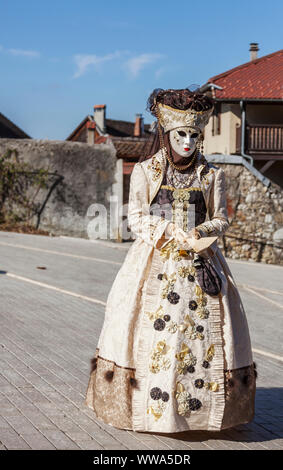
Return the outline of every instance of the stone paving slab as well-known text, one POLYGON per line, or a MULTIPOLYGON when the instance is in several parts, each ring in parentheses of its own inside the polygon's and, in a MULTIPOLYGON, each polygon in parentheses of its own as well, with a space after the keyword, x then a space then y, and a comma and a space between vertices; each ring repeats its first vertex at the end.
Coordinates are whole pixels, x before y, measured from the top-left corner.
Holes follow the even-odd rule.
MULTIPOLYGON (((0 341, 1 360, 0 387, 0 449, 146 449, 203 449, 240 449, 283 450, 282 361, 265 355, 269 352, 282 358, 282 342, 279 335, 282 313, 280 308, 269 301, 271 292, 266 292, 267 301, 240 286, 240 291, 247 314, 253 346, 262 353, 253 353, 258 372, 256 400, 256 414, 252 423, 219 432, 192 431, 172 434, 134 432, 116 429, 100 421, 84 403, 89 374, 89 360, 93 356, 103 322, 105 302, 113 280, 127 252, 123 246, 109 242, 100 244, 84 240, 0 232, 0 316, 1 320, 0 341), (90 301, 85 296, 101 300, 101 304, 90 301), (50 290, 45 284, 56 286, 59 290, 50 290), (46 270, 35 269, 40 265, 46 265, 46 270), (81 294, 81 298, 73 296, 71 292, 81 294), (41 284, 32 284, 29 280, 36 280, 41 284)), ((249 284, 258 289, 263 287, 263 276, 269 279, 264 288, 282 291, 283 268, 238 262, 227 261, 236 280, 242 286, 249 284)), ((281 294, 276 294, 276 302, 282 302, 281 294)))

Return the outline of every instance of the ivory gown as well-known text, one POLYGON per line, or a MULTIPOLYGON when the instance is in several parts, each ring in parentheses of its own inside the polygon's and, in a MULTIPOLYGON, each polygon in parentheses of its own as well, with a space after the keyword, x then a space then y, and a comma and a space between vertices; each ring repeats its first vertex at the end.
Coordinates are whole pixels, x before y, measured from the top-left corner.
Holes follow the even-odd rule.
MULTIPOLYGON (((216 242, 200 254, 208 257, 223 281, 220 295, 210 296, 204 293, 197 282, 193 265, 194 253, 189 250, 179 250, 173 238, 165 247, 164 231, 172 216, 176 217, 174 221, 188 231, 194 226, 198 226, 202 236, 221 236, 229 226, 226 203, 225 178, 223 170, 208 162, 200 153, 197 159, 197 176, 190 187, 178 192, 169 183, 170 168, 162 154, 158 152, 153 158, 135 164, 131 177, 129 198, 128 225, 137 237, 128 252, 122 266, 117 274, 108 296, 103 327, 94 356, 86 395, 85 404, 94 410, 98 418, 115 427, 134 430, 171 433, 188 430, 219 430, 249 422, 253 419, 256 387, 256 371, 252 355, 249 331, 245 313, 235 282, 224 257, 216 242), (188 200, 187 220, 179 209, 175 196, 188 200), (155 215, 156 204, 162 204, 163 214, 155 215), (173 203, 173 212, 168 211, 173 203)), ((183 188, 187 186, 184 178, 183 188)))

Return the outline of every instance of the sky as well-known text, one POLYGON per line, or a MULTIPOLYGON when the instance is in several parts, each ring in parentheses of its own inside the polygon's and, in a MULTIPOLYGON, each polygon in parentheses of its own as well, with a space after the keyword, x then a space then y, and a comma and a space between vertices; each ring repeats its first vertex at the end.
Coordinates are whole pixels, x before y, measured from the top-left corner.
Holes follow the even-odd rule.
POLYGON ((203 85, 211 77, 249 61, 249 42, 259 42, 259 58, 283 48, 283 2, 279 0, 238 0, 234 2, 226 0, 203 1, 189 0, 142 0, 75 1, 71 0, 14 0, 10 2, 0 0, 1 21, 0 38, 0 112, 35 139, 65 140, 68 136, 88 114, 93 114, 93 105, 106 104, 106 118, 134 121, 136 113, 142 113, 147 124, 154 120, 146 110, 146 101, 154 88, 185 88, 191 85, 203 85))

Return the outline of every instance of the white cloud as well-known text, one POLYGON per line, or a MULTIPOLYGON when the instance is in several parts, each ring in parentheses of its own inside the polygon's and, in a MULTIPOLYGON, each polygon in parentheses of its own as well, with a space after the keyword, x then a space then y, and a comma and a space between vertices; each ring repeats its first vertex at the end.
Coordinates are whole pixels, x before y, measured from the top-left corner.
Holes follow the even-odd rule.
POLYGON ((126 51, 117 51, 113 53, 112 53, 102 56, 98 56, 94 54, 79 54, 74 56, 74 60, 76 64, 77 68, 77 69, 73 77, 73 78, 77 78, 85 74, 87 70, 90 66, 96 66, 102 63, 113 60, 119 58, 124 54, 128 52, 126 51))
POLYGON ((147 65, 151 63, 154 63, 155 61, 164 57, 164 55, 155 53, 144 53, 132 58, 127 61, 125 65, 131 77, 136 78, 141 71, 147 65))
POLYGON ((40 53, 36 51, 32 50, 27 50, 17 49, 9 48, 11 49, 7 49, 7 52, 13 55, 19 56, 23 56, 32 58, 36 58, 40 57, 40 53))

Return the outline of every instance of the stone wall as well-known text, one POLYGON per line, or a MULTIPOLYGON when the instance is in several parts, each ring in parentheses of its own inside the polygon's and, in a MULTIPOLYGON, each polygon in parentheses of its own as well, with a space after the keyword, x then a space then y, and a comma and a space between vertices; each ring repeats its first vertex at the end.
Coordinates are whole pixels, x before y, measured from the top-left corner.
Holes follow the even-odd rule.
MULTIPOLYGON (((32 164, 34 168, 47 168, 52 175, 49 180, 48 188, 40 190, 37 199, 43 209, 40 215, 38 228, 45 229, 57 235, 67 235, 88 238, 87 225, 90 220, 86 215, 90 205, 94 203, 104 204, 107 209, 107 214, 109 218, 109 200, 111 193, 111 186, 115 182, 116 154, 114 146, 105 144, 95 145, 77 142, 23 139, 0 139, 0 155, 4 154, 7 149, 16 149, 21 159, 32 164)), ((34 217, 33 225, 37 223, 39 217, 34 217)))
MULTIPOLYGON (((23 160, 29 162, 36 168, 48 168, 53 175, 46 190, 41 190, 37 196, 42 208, 41 216, 33 219, 38 228, 47 230, 52 233, 88 238, 87 227, 90 221, 87 212, 90 206, 95 203, 103 204, 107 208, 108 226, 110 214, 109 203, 115 181, 116 165, 117 161, 115 147, 110 144, 91 145, 77 142, 22 139, 0 139, 0 156, 8 149, 16 149, 23 160)), ((260 181, 242 164, 213 163, 225 170, 226 182, 228 213, 231 224, 224 236, 219 239, 219 244, 227 258, 258 261, 283 265, 283 189, 274 183, 267 187, 260 181)))
POLYGON ((227 200, 229 221, 231 222, 230 226, 219 244, 227 257, 234 259, 250 260, 283 265, 283 191, 281 187, 273 183, 268 188, 260 181, 246 168, 242 165, 228 164, 214 164, 225 171, 226 180, 227 200))

